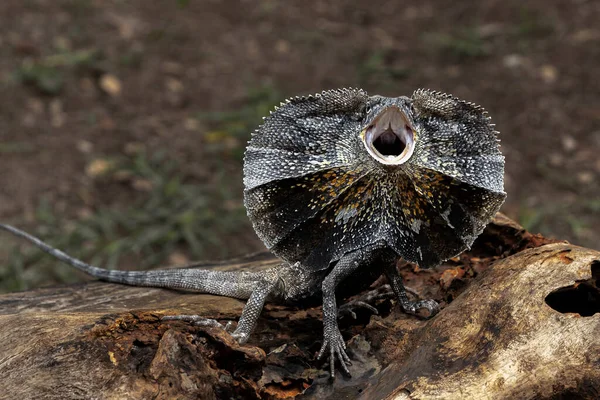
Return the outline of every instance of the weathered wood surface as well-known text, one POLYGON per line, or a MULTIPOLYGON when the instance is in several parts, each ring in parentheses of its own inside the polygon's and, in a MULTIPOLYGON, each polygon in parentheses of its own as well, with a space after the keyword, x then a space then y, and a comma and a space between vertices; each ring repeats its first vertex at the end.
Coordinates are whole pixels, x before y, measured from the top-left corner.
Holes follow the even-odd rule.
MULTIPOLYGON (((227 298, 96 282, 0 296, 0 399, 101 399, 284 398, 300 395, 304 398, 421 399, 600 398, 600 252, 530 235, 505 217, 499 216, 477 241, 472 250, 434 270, 424 271, 407 264, 398 265, 410 286, 423 295, 442 301, 443 311, 429 322, 402 314, 391 300, 378 300, 378 317, 359 312, 357 321, 344 317, 340 323, 353 361, 351 378, 341 376, 332 384, 313 357, 320 345, 322 332, 320 307, 298 309, 268 304, 251 343, 241 347, 220 329, 195 327, 183 322, 161 322, 160 315, 199 314, 225 321, 238 318, 244 303, 227 298)), ((268 255, 259 255, 242 260, 209 266, 218 269, 264 268, 276 262, 268 255)))

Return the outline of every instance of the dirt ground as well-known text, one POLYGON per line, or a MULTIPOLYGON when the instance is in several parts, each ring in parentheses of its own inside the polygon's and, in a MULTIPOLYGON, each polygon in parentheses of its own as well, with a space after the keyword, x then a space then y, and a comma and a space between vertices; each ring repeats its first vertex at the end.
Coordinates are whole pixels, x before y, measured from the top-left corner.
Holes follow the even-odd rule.
MULTIPOLYGON (((93 254, 100 263, 109 259, 113 265, 183 262, 191 258, 223 258, 262 249, 245 216, 242 203, 241 166, 244 144, 263 114, 286 97, 340 87, 362 87, 370 93, 391 96, 408 95, 419 86, 444 91, 486 107, 501 133, 502 150, 506 157, 506 203, 502 210, 531 230, 593 248, 600 248, 600 72, 600 2, 583 0, 435 1, 237 1, 5 0, 0 3, 0 220, 20 225, 48 239, 69 235, 72 240, 54 242, 79 255, 83 249, 105 249, 93 254)), ((29 259, 0 269, 1 290, 13 290, 70 279, 70 273, 39 267, 29 259)), ((2 234, 0 245, 1 264, 13 264, 16 243, 2 234)))

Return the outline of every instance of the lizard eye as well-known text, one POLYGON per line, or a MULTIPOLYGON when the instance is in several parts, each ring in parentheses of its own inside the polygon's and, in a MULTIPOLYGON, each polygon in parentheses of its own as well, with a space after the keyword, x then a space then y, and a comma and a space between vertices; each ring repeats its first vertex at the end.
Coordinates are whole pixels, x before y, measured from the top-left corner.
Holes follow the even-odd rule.
POLYGON ((417 113, 413 105, 414 104, 410 104, 410 109, 412 116, 415 116, 417 113))

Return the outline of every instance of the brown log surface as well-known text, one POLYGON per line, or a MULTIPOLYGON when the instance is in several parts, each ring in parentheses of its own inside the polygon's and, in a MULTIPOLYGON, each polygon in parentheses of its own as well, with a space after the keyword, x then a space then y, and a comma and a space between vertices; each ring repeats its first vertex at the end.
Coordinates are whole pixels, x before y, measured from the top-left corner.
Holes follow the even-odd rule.
MULTIPOLYGON (((406 283, 425 297, 432 297, 441 302, 443 310, 429 322, 401 313, 390 299, 377 301, 378 316, 359 312, 357 320, 342 317, 340 326, 353 360, 352 378, 340 376, 332 384, 313 356, 321 344, 321 311, 317 304, 305 309, 268 304, 250 343, 241 347, 221 329, 196 327, 184 322, 160 321, 162 315, 199 314, 226 322, 238 318, 244 303, 228 298, 96 282, 0 295, 0 399, 96 399, 289 398, 440 399, 571 398, 600 399, 600 252, 529 234, 511 220, 499 215, 474 244, 472 250, 433 270, 422 270, 411 264, 398 264, 406 283)), ((265 254, 229 262, 198 266, 229 270, 266 268, 278 261, 265 254)))

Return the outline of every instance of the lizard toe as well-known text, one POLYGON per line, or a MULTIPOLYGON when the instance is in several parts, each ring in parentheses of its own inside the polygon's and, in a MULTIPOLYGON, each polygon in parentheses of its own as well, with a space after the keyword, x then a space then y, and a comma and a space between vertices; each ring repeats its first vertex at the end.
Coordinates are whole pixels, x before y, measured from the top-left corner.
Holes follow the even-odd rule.
POLYGON ((198 326, 219 327, 223 328, 223 325, 214 319, 204 317, 197 315, 173 315, 171 316, 164 316, 160 319, 164 321, 174 320, 178 320, 183 321, 190 322, 198 326))
POLYGON ((437 314, 440 310, 440 306, 435 300, 431 299, 424 300, 415 302, 410 302, 403 307, 404 311, 409 314, 421 316, 420 310, 425 310, 429 314, 422 317, 427 318, 431 318, 437 314))
POLYGON ((394 294, 389 285, 383 285, 379 287, 363 294, 359 298, 350 301, 339 307, 338 312, 338 318, 348 315, 354 319, 357 319, 356 310, 361 308, 369 311, 373 314, 378 315, 379 313, 377 309, 371 304, 369 304, 381 299, 393 298, 394 294))
POLYGON ((247 342, 249 338, 250 335, 247 333, 236 330, 231 334, 233 338, 237 340, 239 342, 237 343, 243 344, 247 342))
POLYGON ((338 361, 344 373, 351 377, 348 367, 351 363, 350 359, 345 350, 346 349, 346 345, 341 334, 336 326, 329 335, 327 332, 324 337, 324 340, 316 359, 321 359, 329 351, 329 360, 330 378, 335 380, 335 368, 336 360, 338 361))

